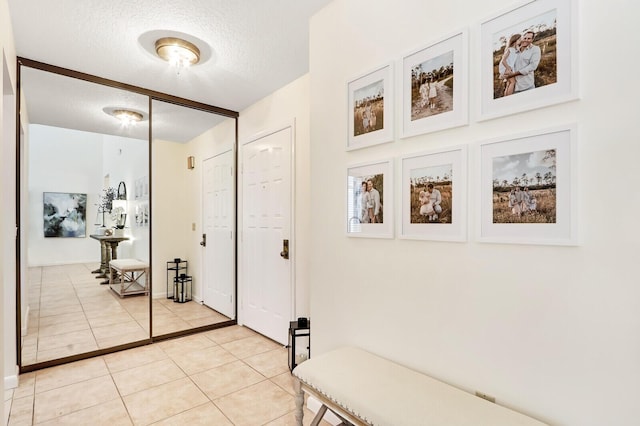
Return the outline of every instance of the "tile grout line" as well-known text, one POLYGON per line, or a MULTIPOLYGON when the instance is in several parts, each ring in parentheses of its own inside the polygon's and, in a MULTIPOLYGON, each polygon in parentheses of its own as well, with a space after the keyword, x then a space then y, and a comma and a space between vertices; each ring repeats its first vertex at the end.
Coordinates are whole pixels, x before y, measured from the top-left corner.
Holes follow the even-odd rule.
POLYGON ((108 372, 109 370, 109 375, 120 398, 120 400, 123 406, 132 425, 136 425, 135 424, 132 417, 128 407, 124 399, 124 397, 121 393, 119 388, 116 383, 112 373, 106 361, 105 359, 104 361, 104 356, 102 356, 103 360, 105 363, 107 370, 108 372))

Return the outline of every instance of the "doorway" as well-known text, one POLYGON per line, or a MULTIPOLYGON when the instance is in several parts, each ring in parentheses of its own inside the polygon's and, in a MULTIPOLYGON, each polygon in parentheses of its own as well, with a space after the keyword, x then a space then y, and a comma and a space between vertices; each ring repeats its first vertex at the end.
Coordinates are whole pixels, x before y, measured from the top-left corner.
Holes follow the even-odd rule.
POLYGON ((295 247, 293 236, 292 191, 292 169, 293 126, 289 125, 280 129, 257 136, 242 146, 242 204, 241 269, 243 324, 280 343, 286 344, 288 327, 292 316, 294 301, 293 271, 295 247))

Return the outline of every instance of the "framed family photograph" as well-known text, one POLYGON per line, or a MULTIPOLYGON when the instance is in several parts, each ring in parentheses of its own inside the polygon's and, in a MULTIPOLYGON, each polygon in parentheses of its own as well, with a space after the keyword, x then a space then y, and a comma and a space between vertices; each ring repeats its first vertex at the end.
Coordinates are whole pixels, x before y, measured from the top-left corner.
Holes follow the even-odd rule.
POLYGON ((402 129, 401 134, 403 138, 468 124, 468 35, 466 29, 448 36, 403 57, 402 62, 402 129))
POLYGON ((480 55, 481 72, 480 119, 489 119, 547 106, 578 98, 578 61, 577 2, 573 0, 537 0, 529 1, 480 23, 480 45, 478 51, 480 55))
POLYGON ((400 238, 449 241, 466 241, 467 237, 467 146, 458 146, 439 150, 406 156, 401 158, 402 175, 402 217, 400 238))
POLYGON ((393 167, 392 160, 385 160, 377 162, 357 165, 347 168, 346 187, 346 227, 348 236, 376 238, 393 238, 393 210, 394 206, 393 187, 393 167))
POLYGON ((73 193, 43 192, 43 221, 44 237, 50 237, 77 238, 86 237, 87 194, 81 193, 73 193))
POLYGON ((394 131, 393 127, 394 117, 393 72, 393 64, 390 63, 347 82, 348 100, 348 127, 347 150, 352 150, 392 141, 394 137, 394 131))
POLYGON ((480 241, 529 244, 577 245, 577 206, 576 132, 575 125, 538 133, 532 133, 497 141, 489 141, 480 144, 479 205, 481 209, 478 229, 480 241))

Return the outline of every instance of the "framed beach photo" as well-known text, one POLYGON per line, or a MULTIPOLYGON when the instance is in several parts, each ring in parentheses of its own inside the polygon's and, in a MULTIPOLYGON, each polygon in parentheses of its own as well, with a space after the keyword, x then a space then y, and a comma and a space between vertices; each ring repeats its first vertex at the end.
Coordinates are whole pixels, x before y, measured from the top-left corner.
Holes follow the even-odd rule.
POLYGON ((346 185, 346 227, 348 236, 376 238, 393 238, 393 211, 394 207, 393 186, 393 169, 392 160, 382 160, 382 161, 351 166, 347 168, 346 185))
POLYGON ((449 241, 466 241, 467 237, 467 146, 458 146, 449 148, 406 156, 401 158, 402 175, 402 216, 400 238, 449 241))
POLYGON ((393 72, 393 64, 389 63, 375 70, 353 79, 347 83, 348 99, 348 127, 347 150, 352 150, 392 141, 394 137, 394 131, 393 127, 394 117, 393 72))
POLYGON ((402 122, 401 137, 408 137, 463 125, 468 124, 468 35, 466 30, 453 34, 428 45, 403 57, 402 62, 402 122))
POLYGON ((486 20, 480 24, 480 45, 477 50, 481 56, 481 88, 479 114, 480 120, 489 119, 551 105, 578 98, 578 47, 577 2, 573 0, 537 0, 524 3, 517 7, 486 20))
POLYGON ((576 132, 575 125, 538 133, 525 134, 503 140, 480 143, 479 191, 480 221, 478 227, 478 240, 488 242, 561 245, 577 245, 577 202, 576 132))

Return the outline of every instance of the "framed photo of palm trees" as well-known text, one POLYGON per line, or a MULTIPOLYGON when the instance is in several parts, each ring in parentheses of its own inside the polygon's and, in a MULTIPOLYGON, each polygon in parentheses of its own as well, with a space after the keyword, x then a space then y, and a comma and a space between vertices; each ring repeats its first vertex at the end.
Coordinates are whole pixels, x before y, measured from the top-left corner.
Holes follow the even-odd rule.
POLYGON ((480 144, 478 189, 479 221, 477 228, 479 242, 563 245, 577 245, 577 202, 576 129, 574 125, 559 128, 513 136, 506 139, 487 141, 480 144))
POLYGON ((445 37, 406 55, 402 60, 402 120, 401 137, 408 137, 468 124, 468 35, 465 29, 445 37))

